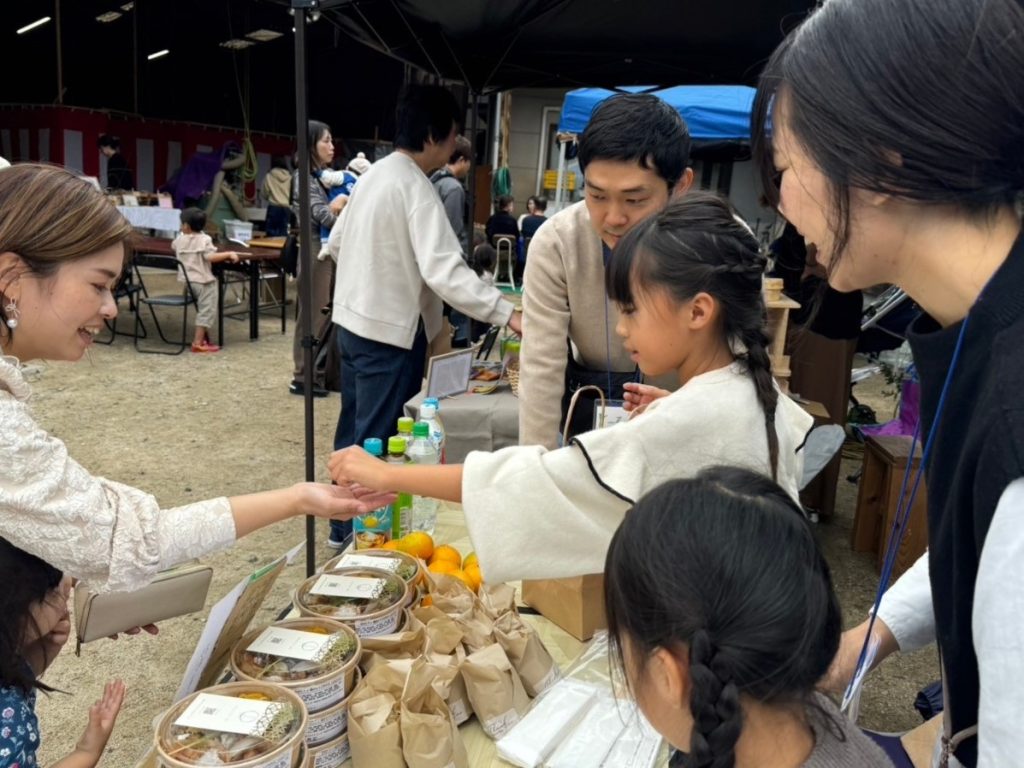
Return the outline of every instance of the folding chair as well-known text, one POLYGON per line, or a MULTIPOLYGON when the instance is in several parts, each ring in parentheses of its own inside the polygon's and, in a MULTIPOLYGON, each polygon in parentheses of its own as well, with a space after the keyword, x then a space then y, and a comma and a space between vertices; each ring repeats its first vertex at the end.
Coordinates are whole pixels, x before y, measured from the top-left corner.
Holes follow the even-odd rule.
POLYGON ((159 336, 164 343, 173 347, 177 347, 176 351, 164 351, 157 349, 145 349, 139 346, 137 329, 141 322, 141 311, 136 312, 136 328, 135 347, 139 352, 172 355, 181 354, 190 343, 188 336, 190 330, 188 322, 189 306, 194 306, 198 312, 196 297, 183 264, 175 256, 136 253, 133 266, 140 289, 137 299, 140 305, 146 305, 149 309, 159 336), (145 267, 173 271, 185 279, 181 292, 151 296, 148 291, 142 278, 140 267, 145 267), (156 307, 181 308, 183 312, 182 321, 182 333, 180 342, 168 339, 164 334, 155 310, 156 307))
POLYGON ((494 239, 497 253, 497 258, 495 270, 495 287, 508 287, 516 291, 515 275, 514 273, 516 261, 516 240, 509 236, 499 236, 494 239), (507 280, 502 280, 502 270, 503 260, 505 265, 507 280))
MULTIPOLYGON (((114 289, 113 293, 115 304, 120 305, 121 299, 127 298, 130 312, 137 317, 139 309, 138 296, 142 288, 136 279, 133 268, 129 265, 125 270, 114 289)), ((147 338, 146 327, 140 321, 133 324, 133 332, 119 331, 117 327, 120 310, 113 320, 104 320, 106 327, 110 332, 110 337, 105 340, 96 337, 96 343, 108 345, 113 343, 117 335, 136 337, 141 328, 141 338, 147 338)))

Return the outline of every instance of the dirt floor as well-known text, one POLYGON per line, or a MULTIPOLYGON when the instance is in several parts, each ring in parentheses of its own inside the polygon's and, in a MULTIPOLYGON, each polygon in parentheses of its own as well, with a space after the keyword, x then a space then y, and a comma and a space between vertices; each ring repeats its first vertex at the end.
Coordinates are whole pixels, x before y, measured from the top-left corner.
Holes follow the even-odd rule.
MULTIPOLYGON (((168 507, 219 495, 230 495, 283 486, 304 478, 303 400, 287 392, 291 371, 291 322, 286 336, 269 316, 261 324, 261 339, 249 343, 246 323, 227 321, 225 350, 215 355, 146 356, 135 351, 130 339, 120 338, 110 347, 97 346, 78 364, 38 364, 33 375, 33 408, 42 425, 67 443, 72 456, 94 473, 143 488, 168 507)), ((98 641, 84 647, 78 659, 70 642, 48 673, 45 681, 64 692, 40 697, 38 707, 42 736, 40 765, 48 765, 70 751, 85 725, 88 707, 107 680, 120 676, 128 685, 128 695, 103 766, 132 766, 152 742, 153 720, 170 703, 206 618, 205 613, 161 623, 159 635, 98 641)), ((857 488, 845 479, 859 463, 852 459, 844 461, 836 518, 818 525, 849 625, 860 621, 873 598, 878 579, 871 556, 851 553, 848 542, 857 488)), ((911 705, 919 688, 938 677, 935 648, 886 662, 869 680, 861 709, 863 725, 884 730, 908 729, 921 721, 911 705)), ((216 568, 207 608, 253 570, 269 562, 304 538, 304 521, 295 519, 256 533, 226 552, 207 559, 216 568)), ((322 480, 339 407, 337 394, 315 402, 316 472, 322 480)), ((281 576, 260 618, 268 619, 289 602, 289 593, 306 574, 302 557, 281 576)), ((881 376, 857 386, 859 398, 875 406, 881 417, 892 405, 880 396, 881 376)), ((318 523, 319 562, 326 558, 326 523, 318 523)))

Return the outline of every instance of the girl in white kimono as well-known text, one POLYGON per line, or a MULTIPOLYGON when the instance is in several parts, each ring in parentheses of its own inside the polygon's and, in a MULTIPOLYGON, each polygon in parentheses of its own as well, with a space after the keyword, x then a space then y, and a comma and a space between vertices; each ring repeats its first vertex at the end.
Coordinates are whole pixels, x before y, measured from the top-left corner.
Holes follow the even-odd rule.
POLYGON ((723 200, 711 194, 691 193, 634 227, 617 245, 606 267, 606 290, 623 315, 616 330, 638 366, 648 378, 675 371, 682 386, 672 394, 656 399, 626 422, 580 435, 560 449, 549 451, 537 446, 517 446, 491 453, 471 452, 464 465, 400 466, 385 464, 356 447, 334 453, 328 463, 334 481, 384 490, 396 490, 463 503, 470 535, 487 581, 565 577, 602 571, 610 538, 635 500, 666 480, 691 477, 706 467, 725 464, 746 467, 776 480, 794 499, 797 495, 803 460, 800 450, 813 419, 777 388, 771 373, 762 286, 765 261, 752 234, 723 200))

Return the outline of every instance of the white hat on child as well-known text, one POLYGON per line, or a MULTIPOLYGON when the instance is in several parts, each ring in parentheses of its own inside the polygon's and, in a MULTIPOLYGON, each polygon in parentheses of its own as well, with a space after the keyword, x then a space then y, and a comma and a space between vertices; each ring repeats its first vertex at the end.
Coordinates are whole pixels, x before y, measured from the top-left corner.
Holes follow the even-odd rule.
POLYGON ((359 175, 361 175, 367 171, 371 166, 371 162, 368 160, 363 152, 359 152, 356 157, 351 160, 348 164, 347 169, 352 171, 359 175))

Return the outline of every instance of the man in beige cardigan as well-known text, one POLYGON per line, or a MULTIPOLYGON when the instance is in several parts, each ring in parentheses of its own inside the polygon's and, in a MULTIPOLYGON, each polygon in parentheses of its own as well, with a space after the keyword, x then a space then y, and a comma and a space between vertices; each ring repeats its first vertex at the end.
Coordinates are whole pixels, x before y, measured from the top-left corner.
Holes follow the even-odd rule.
MULTIPOLYGON (((678 113, 663 101, 650 94, 612 96, 597 107, 579 141, 579 163, 584 176, 585 200, 559 212, 538 229, 532 240, 525 269, 523 304, 523 339, 520 364, 520 443, 557 447, 569 397, 578 385, 590 379, 609 394, 607 381, 611 379, 611 398, 622 398, 622 381, 631 378, 635 367, 614 330, 619 317, 616 307, 606 299, 604 284, 605 255, 632 226, 662 208, 671 196, 685 192, 693 181, 693 171, 687 167, 690 145, 688 128, 678 113)), ((594 409, 581 407, 573 432, 584 431, 594 409)), ((678 383, 655 382, 662 387, 674 389, 678 383)))

